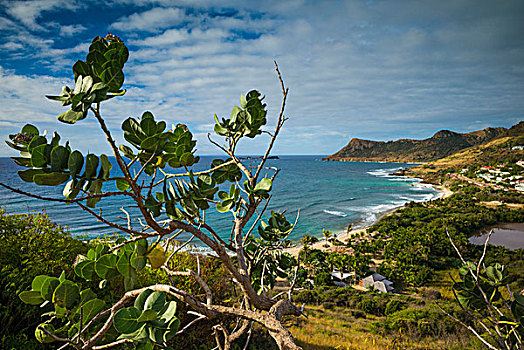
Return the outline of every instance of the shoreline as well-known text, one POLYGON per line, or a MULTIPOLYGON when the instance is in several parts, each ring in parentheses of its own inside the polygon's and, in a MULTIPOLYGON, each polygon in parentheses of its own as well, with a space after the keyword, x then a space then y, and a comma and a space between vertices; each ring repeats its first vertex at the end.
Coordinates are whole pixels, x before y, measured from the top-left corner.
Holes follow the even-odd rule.
POLYGON ((412 164, 416 164, 420 165, 428 163, 429 162, 413 161, 408 161, 396 159, 383 159, 379 160, 371 158, 348 158, 330 159, 326 157, 322 158, 321 157, 321 161, 332 162, 352 162, 375 163, 389 163, 412 164))
MULTIPOLYGON (((380 214, 374 222, 362 227, 354 228, 352 230, 336 234, 336 239, 344 243, 351 237, 362 233, 367 234, 367 230, 372 226, 377 223, 385 217, 393 214, 397 211, 405 207, 408 202, 407 202, 402 205, 388 210, 380 214)), ((344 246, 336 246, 322 238, 316 237, 320 240, 309 247, 312 249, 318 249, 324 251, 329 251, 331 252, 344 249, 344 246)), ((428 184, 439 193, 436 197, 423 202, 429 202, 435 200, 449 198, 453 193, 450 189, 443 185, 436 185, 428 184)), ((297 241, 298 245, 284 249, 281 251, 289 253, 294 256, 297 256, 304 245, 297 241)), ((422 181, 424 179, 417 178, 422 181)))

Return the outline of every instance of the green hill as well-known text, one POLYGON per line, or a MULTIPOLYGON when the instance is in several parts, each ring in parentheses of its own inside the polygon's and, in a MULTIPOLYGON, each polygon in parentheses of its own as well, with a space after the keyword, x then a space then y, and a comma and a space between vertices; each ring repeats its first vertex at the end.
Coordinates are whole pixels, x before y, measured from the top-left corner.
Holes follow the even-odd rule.
POLYGON ((507 164, 513 164, 520 160, 524 159, 524 150, 514 149, 513 146, 524 145, 524 120, 504 132, 498 137, 486 143, 464 149, 447 157, 430 162, 426 164, 411 168, 408 171, 411 175, 423 178, 428 181, 434 181, 439 178, 441 173, 454 171, 455 172, 465 168, 477 168, 486 165, 494 165, 502 163, 507 164))
POLYGON ((333 161, 385 161, 408 162, 428 162, 443 158, 470 147, 484 144, 510 131, 501 127, 497 128, 488 128, 468 133, 458 133, 447 130, 441 130, 436 133, 430 138, 424 140, 402 139, 395 141, 390 141, 386 142, 365 140, 354 138, 343 148, 334 154, 324 158, 324 160, 333 161))

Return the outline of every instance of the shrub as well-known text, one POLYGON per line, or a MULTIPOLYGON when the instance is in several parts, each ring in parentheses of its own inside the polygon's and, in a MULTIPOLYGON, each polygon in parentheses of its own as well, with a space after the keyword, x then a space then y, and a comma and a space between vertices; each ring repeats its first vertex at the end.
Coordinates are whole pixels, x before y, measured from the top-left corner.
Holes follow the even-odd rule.
POLYGON ((35 276, 44 274, 59 275, 63 270, 68 278, 75 278, 71 263, 77 255, 86 252, 89 245, 71 236, 67 229, 50 221, 49 217, 44 213, 10 215, 4 209, 0 209, 0 325, 0 338, 2 344, 16 343, 22 339, 31 339, 20 343, 25 343, 32 347, 28 342, 37 344, 34 338, 34 327, 41 322, 41 311, 23 303, 16 295, 30 287, 32 281, 35 276))
POLYGON ((316 273, 314 277, 314 283, 315 287, 322 286, 329 286, 333 284, 332 281, 331 275, 329 272, 325 271, 321 271, 317 273, 316 273))
POLYGON ((335 303, 327 301, 326 301, 322 303, 322 307, 327 310, 329 309, 333 309, 336 305, 335 303))
POLYGON ((390 300, 386 305, 385 312, 384 310, 385 315, 390 315, 396 312, 401 310, 406 307, 406 303, 400 300, 396 299, 392 300, 390 300))

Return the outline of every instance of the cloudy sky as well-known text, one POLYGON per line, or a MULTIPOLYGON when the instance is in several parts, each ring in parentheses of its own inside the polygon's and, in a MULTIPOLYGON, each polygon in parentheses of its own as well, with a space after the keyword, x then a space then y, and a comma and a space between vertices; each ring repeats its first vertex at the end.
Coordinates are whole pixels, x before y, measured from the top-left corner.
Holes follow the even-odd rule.
MULTIPOLYGON (((130 49, 130 59, 125 66, 127 95, 104 104, 103 112, 118 141, 121 121, 130 116, 139 117, 144 110, 151 110, 158 119, 188 124, 197 137, 199 154, 219 154, 206 139, 207 132, 212 131, 213 113, 227 117, 241 94, 255 88, 265 94, 270 113, 269 124, 273 125, 280 106, 281 92, 272 61, 277 59, 290 93, 286 113, 290 118, 276 146, 276 154, 331 154, 355 137, 382 140, 405 138, 427 138, 442 128, 462 132, 493 126, 508 127, 524 119, 524 1, 466 0, 436 1, 293 1, 152 0, 104 1, 44 0, 39 1, 0 1, 0 137, 5 138, 29 122, 49 131, 58 130, 63 138, 69 138, 74 148, 96 152, 109 151, 92 117, 71 126, 56 122, 56 116, 64 110, 59 103, 46 100, 44 94, 58 94, 62 85, 73 85, 71 66, 77 59, 85 59, 91 38, 111 32, 122 38, 130 49)), ((241 153, 260 153, 266 138, 241 144, 241 153)), ((8 147, 0 147, 0 155, 12 155, 8 147)))

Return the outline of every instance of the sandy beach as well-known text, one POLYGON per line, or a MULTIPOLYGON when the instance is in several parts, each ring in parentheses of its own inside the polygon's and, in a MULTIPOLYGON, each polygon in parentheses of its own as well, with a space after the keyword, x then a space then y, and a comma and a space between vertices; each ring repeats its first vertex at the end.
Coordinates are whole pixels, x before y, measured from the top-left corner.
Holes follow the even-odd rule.
MULTIPOLYGON (((328 242, 324 239, 319 238, 319 241, 311 245, 311 248, 329 252, 335 252, 339 251, 341 252, 345 250, 345 246, 336 246, 328 242)), ((365 234, 368 228, 374 224, 374 223, 365 227, 353 229, 349 231, 340 233, 337 237, 337 240, 346 243, 350 237, 363 233, 365 234)), ((449 188, 443 185, 432 185, 435 189, 441 192, 441 195, 432 200, 440 199, 444 199, 450 197, 453 193, 449 188)), ((297 246, 284 249, 283 251, 291 254, 294 256, 298 256, 299 252, 302 248, 303 244, 298 244, 297 246)), ((384 217, 392 214, 399 209, 404 208, 401 206, 384 213, 379 217, 376 222, 380 221, 384 217)))

